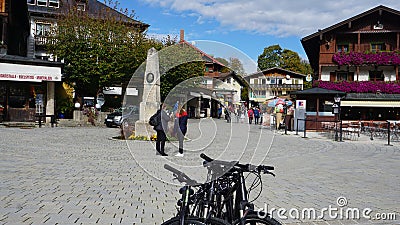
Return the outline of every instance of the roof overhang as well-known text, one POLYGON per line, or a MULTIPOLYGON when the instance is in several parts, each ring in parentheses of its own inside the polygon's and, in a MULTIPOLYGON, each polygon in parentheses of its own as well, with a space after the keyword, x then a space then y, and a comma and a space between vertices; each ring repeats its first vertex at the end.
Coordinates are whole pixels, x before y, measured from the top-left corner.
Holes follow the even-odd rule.
POLYGON ((341 102, 341 107, 371 107, 390 108, 400 108, 400 101, 359 101, 355 100, 351 101, 344 100, 342 101, 341 102))

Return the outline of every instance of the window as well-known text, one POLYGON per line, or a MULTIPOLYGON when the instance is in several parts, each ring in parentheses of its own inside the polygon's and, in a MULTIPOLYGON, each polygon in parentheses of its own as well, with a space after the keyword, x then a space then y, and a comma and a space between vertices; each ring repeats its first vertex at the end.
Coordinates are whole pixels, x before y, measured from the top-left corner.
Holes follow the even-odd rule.
POLYGON ((257 85, 258 85, 258 79, 256 79, 258 78, 254 79, 254 84, 257 85))
POLYGON ((373 52, 384 51, 386 50, 385 47, 384 43, 371 43, 371 51, 373 52))
POLYGON ((346 72, 337 72, 336 75, 336 81, 348 80, 348 73, 346 72))
POLYGON ((58 8, 59 6, 59 0, 49 0, 49 7, 53 7, 58 8))
POLYGON ((337 52, 349 52, 349 45, 347 44, 338 44, 337 47, 337 52))
POLYGON ((49 34, 50 30, 50 24, 42 23, 36 23, 36 35, 39 36, 47 36, 49 34))
MULTIPOLYGON (((81 11, 85 11, 86 6, 85 3, 77 3, 77 10, 81 11)), ((210 67, 210 72, 213 72, 211 68, 210 67)))
POLYGON ((37 5, 40 6, 47 6, 47 0, 37 0, 37 5))
POLYGON ((276 79, 275 78, 271 78, 270 80, 270 84, 276 84, 276 79))
POLYGON ((383 71, 369 71, 369 80, 372 81, 384 81, 384 78, 383 71))
POLYGON ((27 0, 27 3, 30 4, 34 5, 35 4, 35 0, 27 0))
POLYGON ((7 0, 0 0, 0 13, 4 13, 5 11, 5 1, 7 0))

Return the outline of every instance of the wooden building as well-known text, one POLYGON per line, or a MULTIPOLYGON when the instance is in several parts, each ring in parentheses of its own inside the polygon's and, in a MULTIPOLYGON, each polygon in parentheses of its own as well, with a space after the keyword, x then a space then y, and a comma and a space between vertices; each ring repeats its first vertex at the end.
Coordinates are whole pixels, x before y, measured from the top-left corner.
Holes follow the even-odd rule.
POLYGON ((301 41, 314 72, 314 78, 318 80, 314 86, 347 92, 346 96, 341 102, 343 119, 378 120, 395 119, 399 117, 400 105, 399 67, 400 63, 400 11, 381 5, 324 29, 319 30, 311 35, 304 37, 301 41), (382 94, 387 95, 388 99, 382 98, 382 94), (357 95, 353 93, 367 93, 369 94, 357 95))
POLYGON ((267 69, 262 71, 251 74, 245 77, 246 80, 249 84, 252 91, 249 94, 249 100, 253 102, 264 102, 275 97, 284 95, 285 96, 290 95, 290 93, 296 91, 303 90, 303 81, 306 75, 283 69, 278 67, 267 69))

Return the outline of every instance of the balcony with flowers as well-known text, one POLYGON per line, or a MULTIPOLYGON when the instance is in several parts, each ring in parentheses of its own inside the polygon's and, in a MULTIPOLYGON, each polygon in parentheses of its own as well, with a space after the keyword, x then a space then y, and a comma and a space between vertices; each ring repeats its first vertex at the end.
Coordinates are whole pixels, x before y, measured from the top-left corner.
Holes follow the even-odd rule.
POLYGON ((342 91, 348 93, 377 93, 396 94, 400 94, 400 82, 398 81, 393 82, 377 81, 346 81, 346 80, 334 82, 317 80, 313 82, 313 87, 318 87, 327 89, 332 90, 342 91))
POLYGON ((400 50, 394 50, 396 51, 368 52, 363 53, 359 52, 339 52, 333 55, 332 59, 334 63, 338 64, 339 66, 346 65, 352 66, 371 65, 379 66, 380 65, 400 65, 400 50))

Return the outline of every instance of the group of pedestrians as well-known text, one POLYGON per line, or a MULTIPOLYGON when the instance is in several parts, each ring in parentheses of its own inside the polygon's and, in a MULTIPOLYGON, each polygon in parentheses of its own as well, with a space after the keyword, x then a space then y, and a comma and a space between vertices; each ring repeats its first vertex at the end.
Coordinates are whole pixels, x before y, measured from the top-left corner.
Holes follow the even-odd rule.
MULTIPOLYGON (((183 145, 184 139, 187 132, 188 114, 182 105, 175 105, 173 111, 170 116, 166 111, 166 105, 161 103, 160 109, 155 113, 158 123, 152 128, 157 132, 156 147, 156 152, 162 156, 169 156, 165 152, 165 145, 167 138, 166 134, 169 130, 168 124, 172 119, 174 122, 172 133, 173 136, 177 137, 179 144, 177 157, 184 157, 184 152, 183 145)), ((246 112, 246 108, 225 108, 224 112, 225 114, 225 118, 230 124, 231 120, 231 114, 233 113, 236 117, 237 123, 240 120, 244 121, 246 112)), ((253 107, 247 110, 247 115, 249 124, 252 124, 254 119, 254 124, 262 124, 262 115, 261 110, 257 107, 253 107)), ((223 108, 222 106, 218 108, 218 118, 221 118, 223 108)))
POLYGON ((251 108, 250 108, 247 112, 249 124, 253 124, 252 123, 254 119, 254 124, 262 124, 261 110, 257 107, 253 107, 251 108), (261 121, 260 119, 261 117, 261 121))
POLYGON ((153 129, 157 132, 156 149, 157 153, 163 156, 169 156, 165 152, 165 143, 167 139, 166 132, 169 132, 168 122, 174 119, 173 136, 178 137, 179 147, 177 157, 183 157, 183 143, 185 136, 187 132, 188 114, 185 109, 181 106, 176 108, 171 115, 168 115, 166 111, 166 105, 161 103, 160 109, 156 112, 158 123, 153 129))

